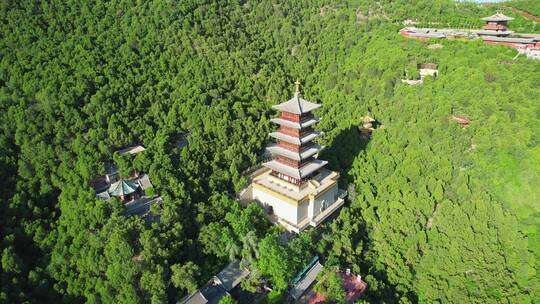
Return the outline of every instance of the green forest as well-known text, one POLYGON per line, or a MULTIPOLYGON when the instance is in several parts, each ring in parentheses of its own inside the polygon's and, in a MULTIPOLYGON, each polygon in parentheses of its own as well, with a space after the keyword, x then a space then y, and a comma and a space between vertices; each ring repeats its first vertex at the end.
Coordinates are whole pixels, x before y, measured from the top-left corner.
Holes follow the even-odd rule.
MULTIPOLYGON (((252 272, 241 288, 250 292, 266 280, 273 288, 266 302, 277 303, 293 277, 317 253, 328 267, 350 268, 363 276, 370 288, 362 300, 366 303, 538 303, 540 295, 540 61, 516 55, 516 50, 504 46, 483 44, 480 40, 412 40, 397 34, 406 18, 430 26, 481 27, 481 18, 500 11, 515 18, 508 26, 516 32, 540 33, 540 25, 510 10, 511 5, 538 15, 537 1, 515 1, 505 4, 483 6, 446 0, 249 1, 245 0, 65 1, 7 1, 0 2, 0 276, 0 303, 175 303, 202 285, 232 259, 239 258, 252 272), (247 184, 245 172, 261 162, 275 112, 270 107, 291 98, 296 78, 302 81, 304 98, 323 105, 316 113, 322 120, 316 127, 325 133, 320 142, 327 147, 319 156, 340 174, 340 187, 349 191, 348 201, 334 220, 317 229, 305 230, 285 246, 277 239, 281 229, 266 221, 263 209, 254 203, 242 208, 234 195, 247 184), (117 149, 136 144, 144 145, 146 152, 122 161, 128 167, 147 172, 163 201, 159 222, 149 223, 136 216, 123 216, 124 206, 117 200, 101 201, 89 182, 105 172, 105 165, 117 149), (421 85, 410 86, 401 82, 407 71, 421 63, 438 63, 438 78, 427 77, 421 85), (358 133, 361 117, 369 112, 381 124, 368 139, 358 133), (464 128, 451 117, 467 116, 472 122, 464 128), (175 142, 187 133, 189 144, 180 150, 175 142)), ((320 289, 336 289, 331 284, 320 289)))

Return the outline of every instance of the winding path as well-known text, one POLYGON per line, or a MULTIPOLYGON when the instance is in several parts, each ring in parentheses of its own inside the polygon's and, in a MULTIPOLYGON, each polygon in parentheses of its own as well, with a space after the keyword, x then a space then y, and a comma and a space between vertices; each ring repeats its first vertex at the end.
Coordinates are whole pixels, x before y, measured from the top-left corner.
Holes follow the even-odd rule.
POLYGON ((540 22, 540 17, 533 15, 526 11, 521 10, 517 8, 511 7, 509 7, 511 10, 520 14, 527 18, 528 18, 536 22, 540 22))

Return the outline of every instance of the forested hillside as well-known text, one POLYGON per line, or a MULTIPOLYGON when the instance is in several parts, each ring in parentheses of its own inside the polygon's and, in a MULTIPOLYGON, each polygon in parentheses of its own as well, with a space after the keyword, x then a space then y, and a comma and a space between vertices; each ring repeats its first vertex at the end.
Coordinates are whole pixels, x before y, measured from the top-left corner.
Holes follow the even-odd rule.
POLYGON ((508 5, 524 11, 534 15, 540 17, 540 2, 533 0, 512 0, 508 5))
MULTIPOLYGON (((0 303, 173 303, 202 284, 234 257, 242 257, 256 272, 244 286, 248 290, 264 276, 279 291, 315 251, 325 258, 326 264, 348 267, 363 275, 370 286, 366 301, 377 303, 532 303, 540 299, 540 189, 540 62, 519 57, 513 64, 501 64, 513 59, 517 51, 476 41, 438 41, 444 48, 428 49, 432 41, 409 40, 397 34, 405 18, 425 23, 444 22, 453 26, 482 24, 476 18, 497 12, 497 6, 482 7, 445 0, 397 1, 148 1, 5 1, 0 4, 1 31, 0 48, 0 223, 0 303), (322 228, 322 240, 316 242, 308 231, 285 247, 277 243, 274 232, 256 205, 242 209, 232 197, 247 182, 241 173, 259 162, 270 128, 271 106, 290 98, 296 78, 302 80, 306 99, 324 104, 318 113, 325 136, 321 140, 327 147, 321 156, 341 173, 340 188, 348 188, 350 201, 333 222, 322 228), (123 217, 120 202, 98 200, 88 181, 104 172, 104 164, 118 148, 139 143, 148 149, 132 160, 132 166, 147 173, 164 200, 160 223, 150 224, 138 217, 123 217), (418 63, 438 63, 440 76, 410 87, 399 80, 418 63), (368 140, 358 135, 359 119, 369 111, 382 124, 368 140), (452 120, 452 115, 464 115, 473 121, 465 128, 452 120), (174 145, 181 134, 189 134, 189 145, 181 150, 174 145)), ((510 24, 512 30, 538 32, 538 25, 521 18, 510 24)))

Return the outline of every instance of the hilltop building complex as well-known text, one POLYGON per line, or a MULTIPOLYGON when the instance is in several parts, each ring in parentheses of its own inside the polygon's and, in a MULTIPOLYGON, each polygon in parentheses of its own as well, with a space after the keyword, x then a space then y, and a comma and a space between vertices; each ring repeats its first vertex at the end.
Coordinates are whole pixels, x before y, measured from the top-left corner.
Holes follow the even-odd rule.
POLYGON ((399 33, 403 36, 420 40, 450 38, 481 38, 486 44, 500 44, 509 46, 515 48, 521 53, 532 59, 540 59, 540 34, 515 33, 509 30, 507 26, 509 21, 514 19, 498 12, 497 14, 487 17, 481 19, 486 22, 482 29, 463 29, 441 28, 426 28, 406 27, 401 29, 399 33))

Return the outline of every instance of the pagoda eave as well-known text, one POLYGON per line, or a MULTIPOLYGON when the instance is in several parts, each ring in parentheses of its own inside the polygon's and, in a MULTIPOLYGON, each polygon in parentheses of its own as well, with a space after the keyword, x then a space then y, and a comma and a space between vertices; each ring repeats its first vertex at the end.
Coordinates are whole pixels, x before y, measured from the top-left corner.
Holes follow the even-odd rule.
POLYGON ((262 164, 266 167, 278 172, 297 179, 301 179, 308 176, 314 172, 320 169, 325 166, 328 162, 327 161, 317 160, 310 161, 310 162, 300 168, 294 168, 283 164, 275 160, 273 160, 262 164))
POLYGON ((279 132, 273 132, 269 134, 272 137, 276 139, 285 141, 286 142, 298 145, 304 144, 309 142, 322 135, 323 133, 324 132, 313 131, 299 138, 297 137, 292 136, 279 132))
POLYGON ((314 117, 302 122, 295 122, 288 120, 280 118, 272 118, 271 121, 272 122, 279 125, 297 129, 301 129, 313 125, 318 122, 319 122, 319 118, 314 117))
POLYGON ((294 160, 299 161, 306 159, 312 156, 321 151, 325 147, 318 144, 314 144, 314 145, 300 152, 297 152, 286 149, 277 145, 271 145, 266 148, 267 151, 275 155, 285 156, 286 157, 294 160))
POLYGON ((486 21, 487 22, 505 22, 510 21, 515 19, 512 17, 510 17, 500 13, 499 13, 494 14, 494 15, 482 18, 482 20, 486 21))
POLYGON ((312 103, 300 97, 300 96, 296 95, 288 101, 283 103, 272 106, 273 109, 278 111, 291 113, 299 115, 310 112, 321 107, 321 104, 312 103))

